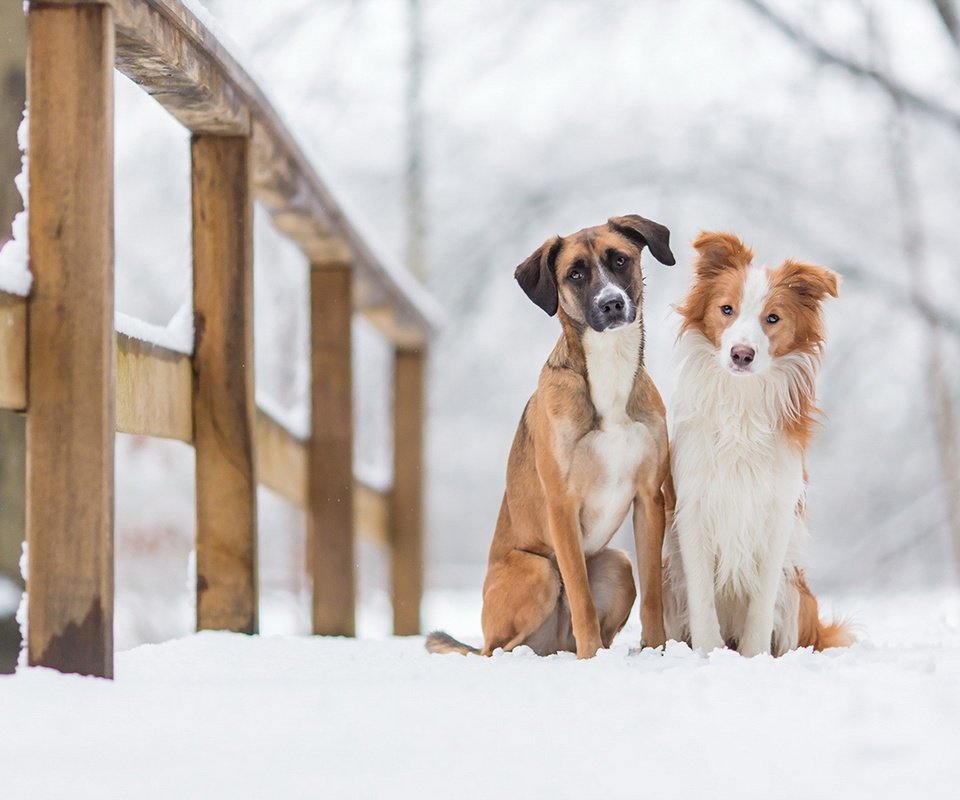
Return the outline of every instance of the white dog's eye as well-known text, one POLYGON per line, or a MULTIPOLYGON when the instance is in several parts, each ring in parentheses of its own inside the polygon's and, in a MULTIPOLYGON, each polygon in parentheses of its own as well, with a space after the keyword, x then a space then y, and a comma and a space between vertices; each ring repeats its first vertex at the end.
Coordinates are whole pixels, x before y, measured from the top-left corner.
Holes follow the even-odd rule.
POLYGON ((780 321, 780 317, 776 314, 772 313, 767 316, 765 321, 769 324, 775 324, 780 321))
POLYGON ((723 314, 729 316, 733 314, 733 307, 729 305, 723 305, 720 309, 723 314))

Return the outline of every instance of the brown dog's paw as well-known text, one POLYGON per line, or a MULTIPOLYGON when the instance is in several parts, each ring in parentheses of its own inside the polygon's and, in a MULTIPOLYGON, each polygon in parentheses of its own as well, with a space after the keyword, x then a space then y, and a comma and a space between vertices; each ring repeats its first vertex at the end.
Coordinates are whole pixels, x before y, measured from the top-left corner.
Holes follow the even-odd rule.
POLYGON ((664 629, 662 625, 658 626, 647 626, 645 625, 643 629, 640 644, 641 648, 661 648, 665 646, 666 641, 666 637, 664 629))
POLYGON ((650 639, 642 638, 639 645, 641 649, 663 649, 666 643, 665 638, 662 637, 658 639, 650 639))
POLYGON ((602 647, 602 642, 599 636, 588 639, 582 645, 579 641, 577 644, 577 659, 586 659, 593 658, 602 647))

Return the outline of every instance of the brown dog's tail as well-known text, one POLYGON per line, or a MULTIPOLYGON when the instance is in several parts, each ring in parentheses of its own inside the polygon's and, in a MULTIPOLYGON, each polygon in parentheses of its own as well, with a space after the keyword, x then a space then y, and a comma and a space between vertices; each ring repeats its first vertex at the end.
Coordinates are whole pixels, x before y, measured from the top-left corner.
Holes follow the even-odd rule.
POLYGON ((797 568, 796 575, 796 584, 800 593, 799 628, 798 646, 802 648, 810 646, 819 651, 835 647, 846 647, 852 645, 856 640, 853 630, 853 624, 848 620, 835 620, 825 623, 819 618, 818 604, 816 598, 807 585, 803 571, 797 568))
POLYGON ((442 631, 433 631, 427 635, 425 645, 428 652, 438 654, 447 654, 454 653, 463 655, 474 654, 480 654, 480 650, 476 648, 463 643, 455 639, 448 634, 442 631))

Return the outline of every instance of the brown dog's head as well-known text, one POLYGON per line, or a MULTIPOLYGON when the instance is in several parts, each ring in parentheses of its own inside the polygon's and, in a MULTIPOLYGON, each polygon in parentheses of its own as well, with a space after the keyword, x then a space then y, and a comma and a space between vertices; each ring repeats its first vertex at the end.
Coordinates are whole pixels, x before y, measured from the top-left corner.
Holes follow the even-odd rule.
POLYGON ((515 277, 531 300, 552 317, 560 307, 568 317, 597 331, 611 330, 634 322, 642 305, 643 279, 640 258, 643 247, 648 247, 657 260, 666 265, 676 264, 669 246, 669 229, 636 214, 610 218, 606 224, 585 229, 566 237, 555 237, 547 241, 515 269, 515 277))

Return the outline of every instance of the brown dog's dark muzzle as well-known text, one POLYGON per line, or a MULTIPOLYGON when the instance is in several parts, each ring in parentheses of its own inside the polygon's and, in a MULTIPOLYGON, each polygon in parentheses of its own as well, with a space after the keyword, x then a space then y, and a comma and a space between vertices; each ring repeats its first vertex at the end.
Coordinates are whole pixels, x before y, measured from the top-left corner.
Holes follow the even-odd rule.
POLYGON ((635 322, 637 313, 637 307, 622 290, 608 285, 600 293, 595 299, 587 315, 587 321, 591 328, 599 332, 620 327, 635 322))

